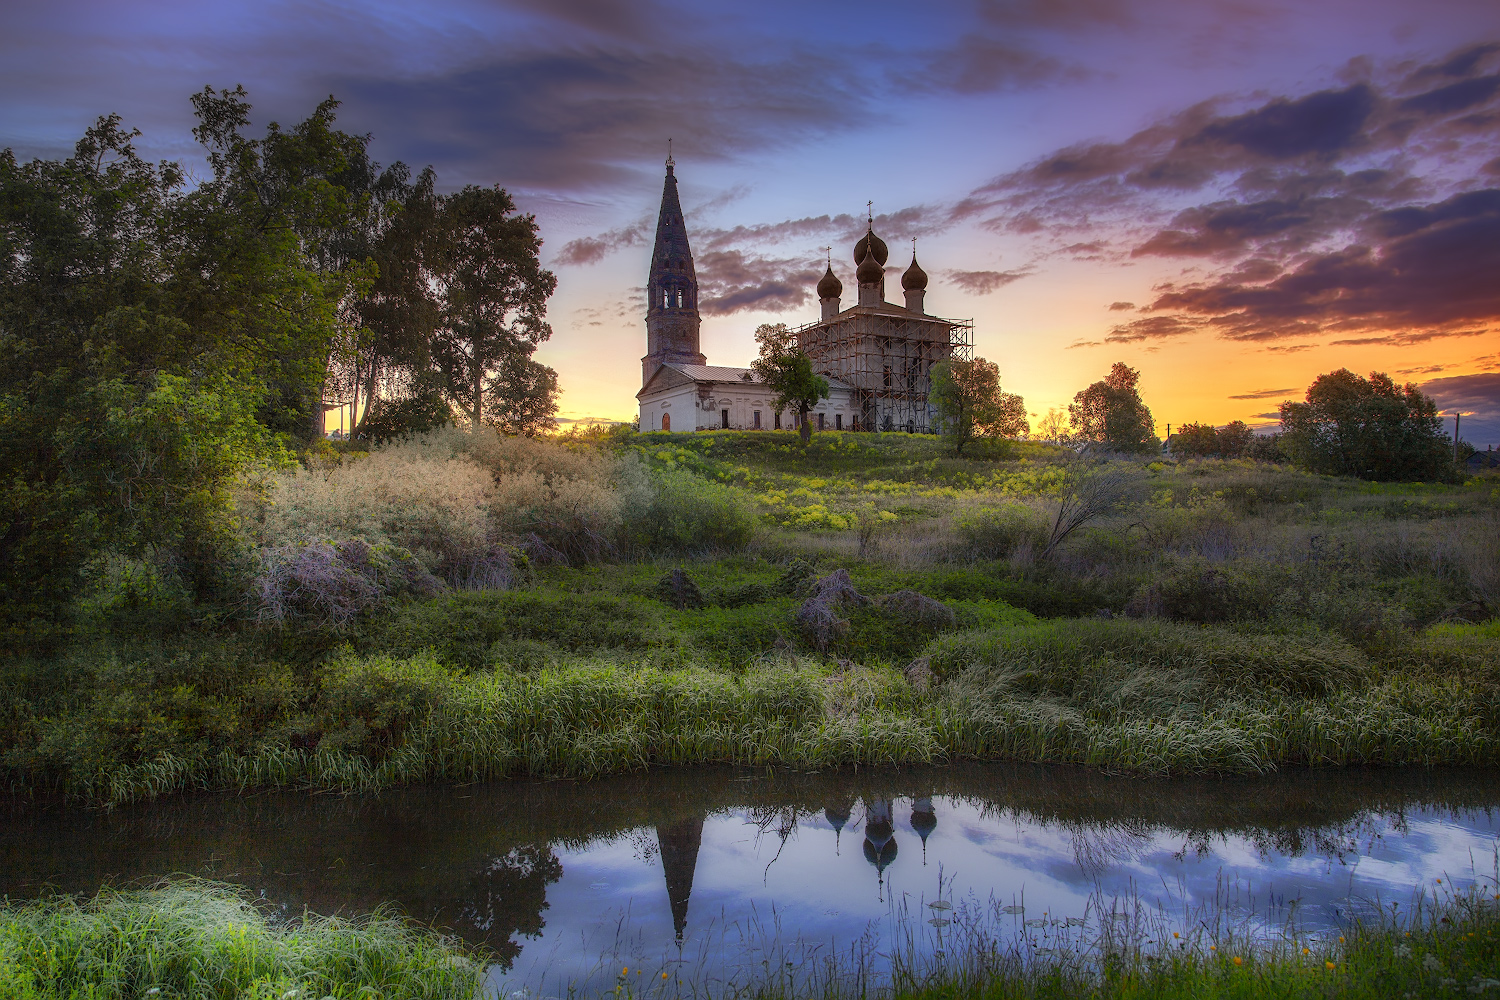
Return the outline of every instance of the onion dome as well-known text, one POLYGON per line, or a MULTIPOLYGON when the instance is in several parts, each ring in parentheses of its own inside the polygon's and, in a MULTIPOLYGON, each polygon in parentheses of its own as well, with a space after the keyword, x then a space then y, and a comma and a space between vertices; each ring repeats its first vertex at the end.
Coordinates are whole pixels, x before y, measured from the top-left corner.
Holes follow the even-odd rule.
POLYGON ((877 264, 883 267, 888 259, 888 248, 884 241, 874 234, 872 228, 857 243, 854 249, 854 261, 856 265, 862 264, 868 254, 873 253, 877 264))
POLYGON ((836 276, 829 266, 824 275, 817 284, 817 294, 820 299, 835 299, 840 297, 842 293, 842 283, 836 276))
POLYGON ((857 282, 862 285, 869 285, 879 283, 883 278, 884 270, 877 258, 877 253, 867 253, 863 258, 856 271, 857 282))
POLYGON ((903 274, 901 283, 904 290, 913 291, 925 290, 928 283, 928 274, 918 265, 915 252, 909 268, 903 274))

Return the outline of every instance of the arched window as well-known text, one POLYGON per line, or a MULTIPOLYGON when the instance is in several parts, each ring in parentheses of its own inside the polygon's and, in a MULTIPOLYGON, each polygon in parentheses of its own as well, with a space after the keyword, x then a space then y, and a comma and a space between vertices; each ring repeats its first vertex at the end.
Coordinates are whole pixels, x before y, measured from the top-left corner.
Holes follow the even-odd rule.
POLYGON ((662 425, 661 429, 664 431, 671 431, 670 413, 662 413, 662 425))

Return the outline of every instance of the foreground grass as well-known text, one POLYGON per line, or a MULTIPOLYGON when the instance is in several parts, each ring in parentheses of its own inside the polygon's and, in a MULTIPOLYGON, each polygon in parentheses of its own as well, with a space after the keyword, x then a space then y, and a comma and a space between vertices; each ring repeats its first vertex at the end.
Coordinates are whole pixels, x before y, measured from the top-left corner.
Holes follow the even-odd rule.
MULTIPOLYGON (((22 998, 256 997, 261 998, 386 996, 471 999, 483 983, 483 964, 454 941, 393 918, 377 916, 352 921, 306 916, 292 923, 274 923, 242 893, 227 886, 200 882, 177 882, 141 892, 104 892, 84 904, 62 897, 0 909, 0 996, 22 998)), ((768 980, 734 986, 734 996, 782 1000, 879 996, 891 1000, 939 1000, 943 998, 1101 998, 1374 998, 1485 994, 1498 990, 1500 911, 1488 894, 1465 894, 1424 902, 1414 917, 1355 925, 1336 940, 1303 941, 1290 937, 1256 947, 1229 939, 1155 942, 1112 938, 1101 947, 1040 953, 1024 941, 1006 943, 981 935, 945 958, 898 954, 889 983, 874 982, 858 969, 808 966, 772 973, 768 980)), ((677 982, 640 989, 624 977, 609 996, 680 994, 677 982)))
POLYGON ((275 923, 243 893, 223 885, 188 881, 131 893, 104 892, 84 904, 65 897, 28 904, 11 904, 0 910, 0 996, 21 1000, 86 997, 101 1000, 153 998, 296 998, 387 996, 431 1000, 472 1000, 481 983, 485 964, 453 941, 394 918, 379 915, 353 920, 306 916, 293 923, 275 923))

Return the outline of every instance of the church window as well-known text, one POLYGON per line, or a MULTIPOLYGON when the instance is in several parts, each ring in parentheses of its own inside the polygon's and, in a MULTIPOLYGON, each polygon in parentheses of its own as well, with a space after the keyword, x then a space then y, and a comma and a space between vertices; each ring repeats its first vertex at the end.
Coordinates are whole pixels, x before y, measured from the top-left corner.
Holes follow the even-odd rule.
POLYGON ((730 425, 729 413, 729 409, 721 409, 721 429, 729 429, 730 425))
POLYGON ((782 430, 782 415, 779 411, 774 414, 774 430, 782 430))
POLYGON ((670 431, 671 428, 670 413, 662 413, 662 431, 670 431))
POLYGON ((761 429, 762 425, 761 420, 761 411, 756 409, 753 413, 753 429, 761 429))
POLYGON ((817 413, 817 426, 819 431, 823 431, 825 428, 825 414, 821 413, 817 413))
POLYGON ((835 414, 835 430, 843 430, 843 418, 842 414, 835 414))

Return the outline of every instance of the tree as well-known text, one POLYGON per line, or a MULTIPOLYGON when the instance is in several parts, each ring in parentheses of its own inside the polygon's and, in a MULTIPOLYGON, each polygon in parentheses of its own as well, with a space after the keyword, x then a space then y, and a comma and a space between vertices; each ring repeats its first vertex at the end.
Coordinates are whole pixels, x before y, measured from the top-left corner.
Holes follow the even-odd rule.
POLYGON ((1295 464, 1309 471, 1368 479, 1405 481, 1450 479, 1457 475, 1452 461, 1452 444, 1443 431, 1435 402, 1410 382, 1400 387, 1384 373, 1373 372, 1367 380, 1344 368, 1319 376, 1307 390, 1304 402, 1285 402, 1279 407, 1283 432, 1279 443, 1295 464))
POLYGON ((517 351, 503 357, 487 384, 487 395, 490 400, 490 422, 502 432, 530 436, 556 429, 558 381, 556 371, 517 351))
POLYGON ((946 360, 933 365, 930 374, 931 385, 929 400, 936 409, 942 434, 955 448, 955 454, 961 454, 964 445, 977 437, 1013 436, 1026 433, 1029 429, 1023 400, 1020 396, 1001 392, 998 366, 982 358, 970 360, 946 360))
POLYGON ((1052 407, 1040 421, 1035 435, 1041 440, 1062 443, 1068 439, 1068 417, 1066 412, 1058 407, 1052 407))
POLYGON ((1136 388, 1140 373, 1117 361, 1105 379, 1095 383, 1078 393, 1068 410, 1074 435, 1085 440, 1101 443, 1116 451, 1146 453, 1160 446, 1154 432, 1154 422, 1150 411, 1140 397, 1136 388))
POLYGON ((784 324, 764 324, 756 330, 755 338, 760 347, 760 355, 752 364, 752 369, 758 378, 777 394, 773 404, 777 411, 792 408, 798 413, 800 437, 805 444, 809 442, 812 433, 808 413, 819 401, 831 395, 828 380, 813 372, 811 360, 797 345, 794 336, 784 324))
POLYGON ((99 119, 65 160, 18 163, 10 150, 0 151, 0 586, 7 614, 48 616, 64 611, 88 561, 107 547, 127 556, 155 552, 202 596, 219 578, 220 558, 230 530, 229 484, 249 464, 278 458, 282 441, 305 437, 321 407, 320 390, 342 303, 364 278, 363 264, 339 265, 327 250, 331 237, 347 228, 355 201, 337 181, 366 142, 333 129, 336 102, 329 99, 290 131, 271 124, 261 139, 246 136, 250 106, 242 89, 196 93, 192 98, 211 175, 189 190, 180 166, 142 161, 116 115, 99 119))
POLYGON ((547 299, 557 286, 554 274, 539 267, 540 242, 534 215, 516 216, 514 202, 503 189, 471 186, 438 200, 432 240, 426 242, 427 272, 437 301, 439 318, 431 349, 443 393, 468 419, 472 428, 478 430, 487 414, 496 415, 495 376, 507 361, 519 356, 529 359, 538 344, 550 338, 552 329, 544 320, 547 299))
POLYGON ((1220 429, 1210 424, 1190 423, 1183 424, 1171 440, 1171 448, 1174 454, 1184 457, 1201 457, 1216 456, 1224 458, 1238 458, 1246 454, 1254 437, 1253 432, 1241 421, 1232 421, 1220 429))

